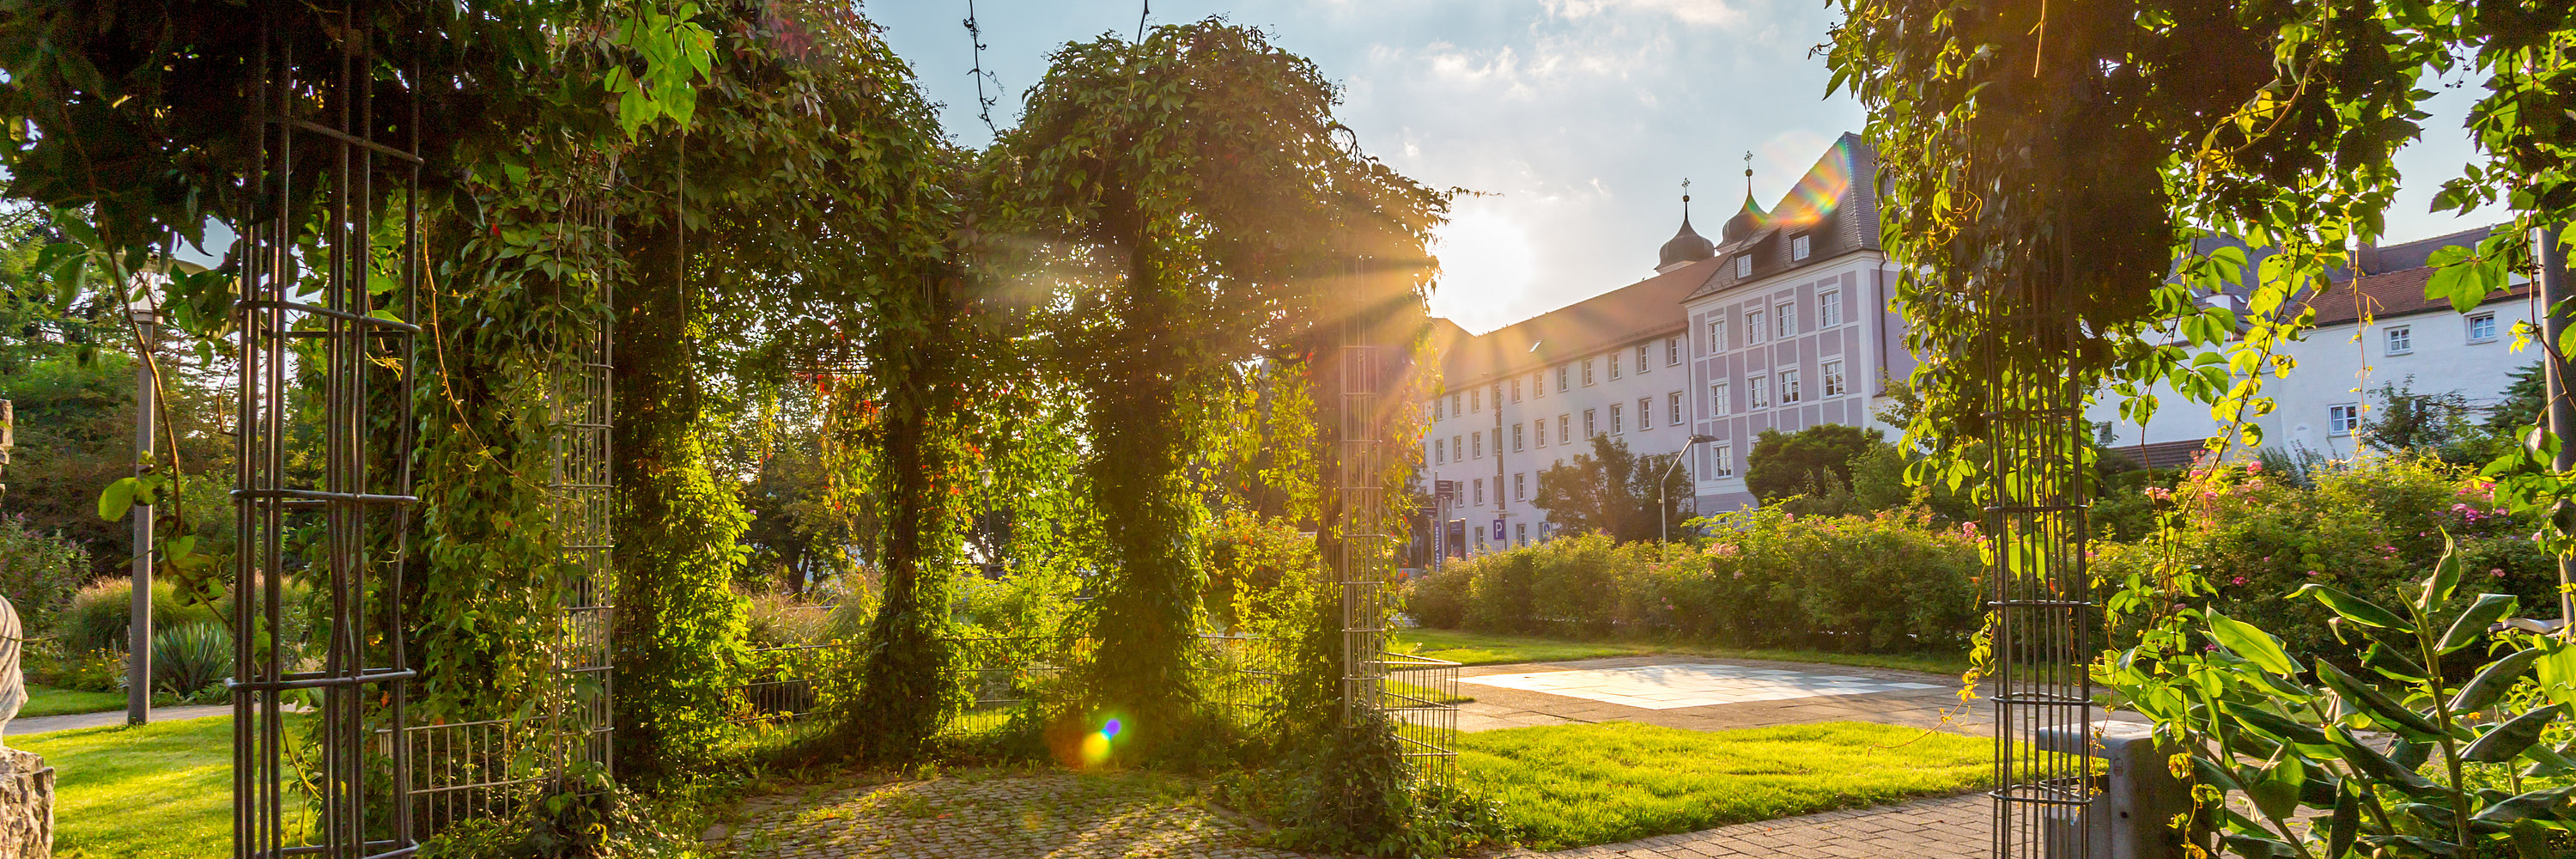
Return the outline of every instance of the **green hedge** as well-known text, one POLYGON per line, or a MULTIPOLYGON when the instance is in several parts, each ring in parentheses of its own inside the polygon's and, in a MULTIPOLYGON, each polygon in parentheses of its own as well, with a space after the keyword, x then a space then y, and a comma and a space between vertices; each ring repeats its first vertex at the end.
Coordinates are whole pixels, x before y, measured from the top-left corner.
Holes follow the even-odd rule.
POLYGON ((1963 530, 1932 527, 1921 512, 1832 517, 1798 516, 1775 508, 1722 515, 1699 524, 1712 536, 1694 545, 1674 545, 1670 562, 1659 561, 1655 543, 1616 544, 1604 535, 1586 534, 1479 556, 1418 579, 1407 587, 1406 611, 1422 625, 1484 632, 1598 637, 1607 634, 1669 636, 1740 646, 1776 646, 1852 651, 1950 650, 1962 647, 1980 620, 1974 580, 1980 568, 1975 537, 1963 530))

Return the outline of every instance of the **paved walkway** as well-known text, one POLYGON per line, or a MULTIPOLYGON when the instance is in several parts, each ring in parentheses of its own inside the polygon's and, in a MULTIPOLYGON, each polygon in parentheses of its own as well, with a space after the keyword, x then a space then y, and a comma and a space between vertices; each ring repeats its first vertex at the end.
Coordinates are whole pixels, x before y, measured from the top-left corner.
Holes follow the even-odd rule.
POLYGON ((1707 857, 1842 857, 1878 859, 1982 859, 1991 852, 1991 800, 1981 793, 1969 793, 1892 806, 1831 812, 1553 852, 1516 852, 1505 855, 1511 859, 1703 859, 1707 857))
POLYGON ((1650 655, 1545 663, 1475 666, 1462 669, 1461 691, 1477 700, 1460 706, 1460 731, 1476 731, 1537 725, 1620 720, 1697 730, 1714 730, 1850 720, 1945 730, 1973 735, 1991 735, 1991 702, 1960 702, 1956 677, 1901 670, 1672 655, 1650 655))
MULTIPOLYGON (((127 713, 122 709, 99 712, 13 719, 6 725, 5 736, 14 737, 74 729, 125 725, 127 713)), ((156 707, 151 711, 151 722, 158 723, 230 714, 233 708, 229 704, 156 707)))

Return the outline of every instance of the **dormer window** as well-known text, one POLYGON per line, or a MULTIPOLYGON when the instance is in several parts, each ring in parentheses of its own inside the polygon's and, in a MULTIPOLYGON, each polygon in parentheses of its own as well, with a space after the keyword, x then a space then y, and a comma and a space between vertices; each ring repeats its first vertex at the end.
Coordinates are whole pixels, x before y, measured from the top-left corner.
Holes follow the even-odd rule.
POLYGON ((1810 236, 1803 234, 1792 237, 1791 242, 1791 256, 1793 261, 1804 260, 1810 256, 1811 249, 1810 236))
POLYGON ((1752 272, 1752 261, 1749 254, 1740 254, 1735 257, 1735 267, 1736 277, 1740 279, 1750 277, 1752 272))

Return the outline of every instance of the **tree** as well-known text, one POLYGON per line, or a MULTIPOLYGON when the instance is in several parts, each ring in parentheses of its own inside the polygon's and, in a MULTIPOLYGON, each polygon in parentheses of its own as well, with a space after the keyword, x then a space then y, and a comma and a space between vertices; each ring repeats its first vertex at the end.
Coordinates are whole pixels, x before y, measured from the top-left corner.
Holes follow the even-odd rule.
POLYGON ((1600 531, 1622 541, 1656 540, 1661 536, 1663 527, 1688 519, 1682 507, 1695 497, 1687 474, 1671 467, 1673 455, 1633 455, 1626 442, 1601 433, 1591 437, 1592 453, 1575 455, 1568 463, 1541 471, 1535 505, 1548 511, 1549 519, 1560 527, 1578 531, 1600 531))
POLYGON ((2382 401, 2377 416, 2364 421, 2361 437, 2366 446, 2385 452, 2441 452, 2457 443, 2472 431, 2471 408, 2465 396, 2456 390, 2437 393, 2416 393, 2411 390, 2413 379, 2411 375, 2401 382, 2383 383, 2377 392, 2382 401))
POLYGON ((2545 365, 2539 361, 2535 361, 2514 373, 2498 402, 2491 406, 2482 425, 2488 432, 2511 437, 2520 427, 2536 425, 2541 421, 2545 404, 2545 365))
POLYGON ((1758 436, 1749 457, 1746 479, 1747 488, 1765 505, 1790 496, 1815 491, 1831 480, 1846 486, 1852 485, 1854 460, 1875 445, 1884 444, 1884 432, 1837 424, 1823 424, 1792 433, 1766 429, 1758 436))

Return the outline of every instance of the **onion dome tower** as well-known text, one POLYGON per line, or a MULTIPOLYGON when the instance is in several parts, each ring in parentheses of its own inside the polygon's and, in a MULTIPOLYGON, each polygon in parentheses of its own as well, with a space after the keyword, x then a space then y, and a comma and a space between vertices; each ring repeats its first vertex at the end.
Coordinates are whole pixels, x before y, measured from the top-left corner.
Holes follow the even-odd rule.
MULTIPOLYGON (((1690 198, 1686 192, 1682 197, 1683 207, 1683 220, 1679 231, 1660 248, 1656 271, 1661 273, 1682 265, 1713 258, 1715 250, 1715 243, 1697 233, 1690 224, 1688 209, 1690 198)), ((1686 191, 1688 183, 1685 179, 1684 186, 1686 191)))
MULTIPOLYGON (((1740 211, 1725 222, 1721 231, 1722 240, 1732 243, 1751 235, 1763 227, 1770 217, 1754 200, 1750 187, 1750 182, 1753 172, 1748 166, 1744 172, 1747 188, 1743 205, 1740 211)), ((1746 158, 1749 164, 1750 156, 1749 151, 1746 158)))

